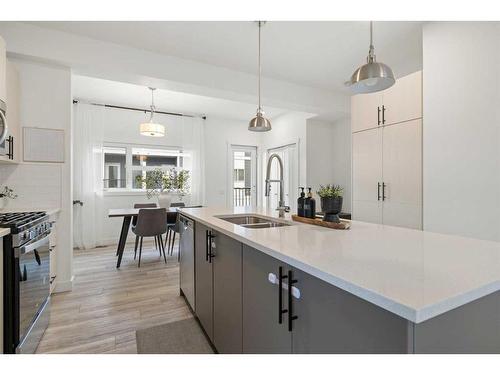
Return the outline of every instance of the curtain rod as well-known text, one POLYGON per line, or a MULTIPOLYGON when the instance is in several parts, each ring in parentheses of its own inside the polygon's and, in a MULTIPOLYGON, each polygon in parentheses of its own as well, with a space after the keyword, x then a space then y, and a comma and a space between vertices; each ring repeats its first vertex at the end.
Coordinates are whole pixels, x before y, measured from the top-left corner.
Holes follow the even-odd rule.
MULTIPOLYGON (((130 107, 106 104, 94 103, 89 103, 87 104, 98 106, 102 106, 106 108, 120 109, 125 110, 138 111, 142 112, 147 113, 151 111, 150 109, 145 109, 130 107)), ((197 118, 201 118, 206 121, 206 115, 198 116, 179 113, 161 111, 155 110, 155 113, 184 117, 197 118)), ((81 101, 77 99, 73 99, 73 104, 77 104, 81 101)))

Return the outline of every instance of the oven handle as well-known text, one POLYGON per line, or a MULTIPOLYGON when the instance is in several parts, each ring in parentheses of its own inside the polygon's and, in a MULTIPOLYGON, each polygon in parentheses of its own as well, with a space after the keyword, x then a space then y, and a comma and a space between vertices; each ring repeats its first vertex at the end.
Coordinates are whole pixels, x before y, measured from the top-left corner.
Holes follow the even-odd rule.
POLYGON ((20 248, 18 248, 18 253, 19 255, 28 253, 40 247, 48 244, 49 242, 49 238, 48 234, 43 237, 43 238, 32 243, 24 246, 20 248))

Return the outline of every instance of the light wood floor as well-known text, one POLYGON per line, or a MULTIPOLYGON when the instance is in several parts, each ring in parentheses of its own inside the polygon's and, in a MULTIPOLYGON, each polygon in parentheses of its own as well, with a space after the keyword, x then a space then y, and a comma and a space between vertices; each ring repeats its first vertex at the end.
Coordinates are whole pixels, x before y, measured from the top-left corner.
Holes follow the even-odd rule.
POLYGON ((133 259, 133 249, 127 244, 120 269, 116 270, 116 246, 89 250, 74 250, 74 286, 71 292, 61 293, 52 295, 52 306, 50 323, 39 345, 37 353, 137 353, 135 337, 136 330, 187 318, 192 316, 183 298, 179 296, 179 270, 177 260, 177 248, 174 249, 174 255, 167 258, 167 265, 152 244, 145 245, 142 255, 141 268, 137 268, 137 261, 133 259))

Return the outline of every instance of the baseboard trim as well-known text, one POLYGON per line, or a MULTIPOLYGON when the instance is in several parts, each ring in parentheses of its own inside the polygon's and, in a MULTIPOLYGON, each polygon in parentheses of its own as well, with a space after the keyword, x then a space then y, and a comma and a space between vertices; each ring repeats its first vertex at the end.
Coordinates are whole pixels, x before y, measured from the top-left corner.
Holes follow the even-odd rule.
POLYGON ((56 284, 54 288, 54 293, 58 293, 70 291, 72 290, 74 281, 74 275, 73 275, 70 280, 65 280, 61 281, 60 279, 58 282, 56 277, 56 284))

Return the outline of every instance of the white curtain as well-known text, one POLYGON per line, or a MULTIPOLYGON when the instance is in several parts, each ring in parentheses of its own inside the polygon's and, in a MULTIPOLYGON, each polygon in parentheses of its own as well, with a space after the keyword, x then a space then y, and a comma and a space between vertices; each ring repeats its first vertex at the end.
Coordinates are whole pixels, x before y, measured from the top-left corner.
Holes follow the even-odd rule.
POLYGON ((103 219, 100 214, 99 208, 102 201, 102 184, 103 178, 102 173, 102 158, 104 107, 81 103, 77 103, 74 109, 73 170, 73 198, 82 202, 84 206, 74 205, 74 246, 81 249, 88 249, 96 247, 102 226, 103 219))
POLYGON ((182 117, 182 149, 191 155, 191 177, 190 181, 191 189, 191 193, 188 204, 193 205, 203 205, 205 201, 205 183, 204 164, 205 160, 204 149, 204 131, 205 121, 201 118, 182 117))

